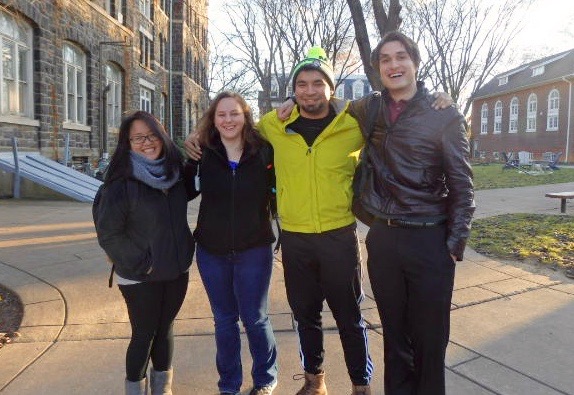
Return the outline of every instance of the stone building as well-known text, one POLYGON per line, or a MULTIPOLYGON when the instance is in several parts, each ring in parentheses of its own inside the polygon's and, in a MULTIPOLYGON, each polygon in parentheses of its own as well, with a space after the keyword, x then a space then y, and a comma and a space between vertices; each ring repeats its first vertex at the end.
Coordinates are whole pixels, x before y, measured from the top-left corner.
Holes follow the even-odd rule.
POLYGON ((76 164, 91 163, 114 150, 121 118, 124 113, 140 109, 151 112, 158 117, 175 140, 180 140, 192 129, 208 103, 206 88, 208 60, 207 27, 207 0, 0 0, 0 37, 3 60, 0 64, 0 151, 11 150, 11 137, 18 137, 19 150, 38 151, 50 158, 62 161, 67 140, 70 156, 76 164))

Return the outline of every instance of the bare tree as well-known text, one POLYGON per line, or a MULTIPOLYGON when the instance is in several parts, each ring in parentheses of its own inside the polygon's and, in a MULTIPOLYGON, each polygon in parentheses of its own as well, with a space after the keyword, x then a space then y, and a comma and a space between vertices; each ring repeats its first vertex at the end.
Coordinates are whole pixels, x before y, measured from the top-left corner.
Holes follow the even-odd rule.
POLYGON ((352 56, 354 38, 353 25, 349 11, 344 0, 239 0, 224 7, 234 31, 225 35, 227 40, 234 48, 233 58, 245 65, 245 71, 251 71, 262 88, 263 111, 271 109, 271 86, 278 84, 278 95, 287 95, 294 65, 302 59, 309 48, 314 45, 321 45, 332 60, 337 72, 343 74, 358 66, 352 56))
POLYGON ((531 0, 507 0, 496 3, 477 0, 404 0, 408 11, 406 25, 410 27, 412 36, 419 39, 419 44, 424 52, 424 61, 419 70, 419 79, 430 81, 431 89, 448 92, 461 107, 463 114, 467 115, 471 104, 470 96, 479 89, 491 75, 509 48, 514 38, 520 30, 520 24, 514 17, 518 11, 531 4, 531 0))
MULTIPOLYGON (((379 71, 373 68, 370 62, 371 48, 364 9, 361 0, 346 0, 351 13, 354 25, 357 43, 366 75, 373 89, 378 90, 382 90, 382 83, 380 79, 379 71)), ((402 21, 400 14, 402 7, 399 0, 389 0, 387 9, 385 7, 382 0, 371 0, 372 8, 372 13, 378 33, 378 36, 381 37, 388 32, 398 30, 402 21)))
POLYGON ((250 72, 243 59, 237 59, 224 49, 227 46, 225 42, 214 43, 213 37, 210 37, 210 47, 214 49, 210 52, 210 62, 207 85, 207 90, 210 97, 214 96, 218 91, 229 90, 239 93, 248 100, 257 100, 257 80, 254 74, 250 72))

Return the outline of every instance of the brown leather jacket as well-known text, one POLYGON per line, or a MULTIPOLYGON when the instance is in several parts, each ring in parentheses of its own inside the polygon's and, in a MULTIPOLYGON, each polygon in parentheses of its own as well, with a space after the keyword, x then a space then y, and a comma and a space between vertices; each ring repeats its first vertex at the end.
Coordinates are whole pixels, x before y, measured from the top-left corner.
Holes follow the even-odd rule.
MULTIPOLYGON (((409 102, 394 124, 390 124, 388 107, 382 103, 370 141, 366 145, 367 159, 372 170, 370 179, 361 193, 362 202, 366 209, 379 218, 399 218, 422 221, 433 221, 446 219, 448 228, 447 246, 452 254, 462 261, 465 245, 469 235, 472 217, 475 208, 471 166, 469 160, 469 146, 464 117, 453 107, 442 110, 434 110, 431 105, 435 99, 420 82, 417 93, 409 102)), ((367 112, 377 108, 369 104, 377 100, 391 100, 384 89, 381 95, 372 94, 351 103, 349 111, 358 121, 365 137, 364 125, 367 121, 367 112)))

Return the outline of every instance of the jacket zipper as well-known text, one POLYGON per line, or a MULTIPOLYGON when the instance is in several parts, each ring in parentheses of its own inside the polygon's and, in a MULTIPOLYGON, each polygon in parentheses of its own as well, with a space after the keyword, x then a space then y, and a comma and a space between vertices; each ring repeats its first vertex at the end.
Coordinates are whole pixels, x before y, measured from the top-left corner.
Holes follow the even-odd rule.
MULTIPOLYGON (((388 128, 384 138, 383 146, 384 160, 384 166, 387 166, 387 156, 386 154, 387 150, 388 136, 394 126, 388 128)), ((385 124, 389 126, 389 118, 388 109, 384 102, 384 98, 383 100, 382 107, 382 111, 384 119, 385 124)), ((391 198, 387 197, 385 204, 383 208, 383 213, 387 214, 391 203, 391 198)), ((399 114, 399 118, 403 114, 399 114)), ((397 119, 396 121, 398 121, 398 117, 397 119)))
MULTIPOLYGON (((175 232, 175 227, 173 223, 172 207, 171 202, 171 201, 169 196, 171 191, 167 190, 164 192, 162 192, 163 198, 166 200, 169 214, 170 228, 171 228, 172 238, 177 243, 176 239, 177 240, 175 232)), ((175 248, 178 269, 180 269, 180 263, 181 263, 179 255, 179 249, 175 248)), ((174 186, 175 187, 177 186, 177 182, 174 186)))
POLYGON ((239 164, 239 162, 236 167, 231 168, 232 172, 231 173, 232 178, 231 189, 231 255, 234 256, 235 254, 235 233, 236 229, 235 218, 235 200, 236 178, 236 170, 239 164))

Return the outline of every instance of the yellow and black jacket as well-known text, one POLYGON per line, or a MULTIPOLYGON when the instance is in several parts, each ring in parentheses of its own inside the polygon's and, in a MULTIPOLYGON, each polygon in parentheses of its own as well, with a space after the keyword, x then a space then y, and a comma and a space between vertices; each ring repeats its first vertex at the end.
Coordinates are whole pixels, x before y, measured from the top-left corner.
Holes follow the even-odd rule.
POLYGON ((351 224, 356 220, 351 212, 352 190, 351 186, 359 152, 363 145, 363 138, 356 120, 346 112, 348 104, 333 97, 330 102, 337 114, 334 120, 324 129, 311 146, 308 146, 302 136, 290 130, 288 126, 300 116, 296 108, 287 121, 279 121, 275 110, 263 116, 258 125, 258 130, 274 147, 274 162, 276 174, 278 210, 283 230, 305 233, 319 233, 343 227, 351 224))

